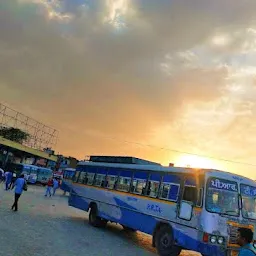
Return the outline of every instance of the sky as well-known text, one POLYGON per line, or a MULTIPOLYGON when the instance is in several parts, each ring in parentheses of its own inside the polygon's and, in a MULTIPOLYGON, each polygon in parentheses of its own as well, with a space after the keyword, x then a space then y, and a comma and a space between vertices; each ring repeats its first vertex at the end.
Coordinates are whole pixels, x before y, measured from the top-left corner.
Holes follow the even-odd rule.
POLYGON ((0 0, 0 101, 38 120, 59 130, 57 152, 83 159, 87 155, 95 154, 116 155, 132 155, 167 164, 171 162, 180 165, 213 168, 234 172, 256 179, 256 167, 242 164, 230 163, 178 153, 170 149, 254 164, 256 137, 256 0, 157 0, 0 0))

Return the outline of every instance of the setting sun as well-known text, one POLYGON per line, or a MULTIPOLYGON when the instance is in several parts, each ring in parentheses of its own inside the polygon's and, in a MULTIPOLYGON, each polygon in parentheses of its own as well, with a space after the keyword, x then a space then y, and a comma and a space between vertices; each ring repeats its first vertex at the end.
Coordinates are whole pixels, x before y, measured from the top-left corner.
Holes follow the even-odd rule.
POLYGON ((200 168, 216 168, 216 166, 212 160, 202 157, 191 155, 183 155, 179 157, 175 163, 175 166, 185 167, 200 168))

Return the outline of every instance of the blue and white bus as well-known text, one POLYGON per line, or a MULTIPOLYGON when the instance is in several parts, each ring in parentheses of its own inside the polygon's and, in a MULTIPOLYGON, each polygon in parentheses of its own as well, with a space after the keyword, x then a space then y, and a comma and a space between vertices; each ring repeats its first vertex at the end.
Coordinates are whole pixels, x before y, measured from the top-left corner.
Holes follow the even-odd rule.
POLYGON ((89 223, 96 227, 105 227, 108 221, 118 223, 124 227, 134 231, 138 230, 152 235, 153 245, 161 256, 179 256, 182 249, 199 252, 203 255, 216 255, 220 256, 235 255, 239 247, 236 242, 239 227, 246 227, 255 231, 256 225, 256 182, 242 176, 220 171, 208 169, 199 169, 132 164, 104 163, 85 161, 79 163, 73 181, 72 188, 69 198, 69 205, 85 211, 89 211, 89 223))
POLYGON ((63 193, 70 192, 72 184, 72 180, 75 174, 76 170, 77 169, 69 168, 65 168, 63 171, 63 175, 62 182, 60 188, 65 192, 63 193))
POLYGON ((15 171, 19 177, 20 174, 24 174, 27 178, 28 183, 35 184, 35 183, 39 183, 44 185, 47 184, 48 179, 52 177, 53 173, 54 172, 50 169, 44 167, 40 167, 33 165, 18 163, 12 163, 9 168, 11 172, 12 171, 15 171))

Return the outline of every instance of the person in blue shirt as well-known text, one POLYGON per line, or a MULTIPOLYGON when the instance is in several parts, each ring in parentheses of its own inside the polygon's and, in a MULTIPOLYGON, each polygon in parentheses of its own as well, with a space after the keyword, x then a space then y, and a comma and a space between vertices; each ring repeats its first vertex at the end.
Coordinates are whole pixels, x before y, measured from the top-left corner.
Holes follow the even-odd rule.
POLYGON ((14 202, 11 209, 15 211, 18 211, 18 201, 23 191, 24 189, 25 191, 26 182, 24 178, 24 177, 23 173, 15 182, 12 188, 12 190, 15 186, 15 193, 14 202))
POLYGON ((52 195, 54 196, 56 191, 59 186, 59 183, 57 179, 55 177, 53 180, 53 194, 52 195))
POLYGON ((251 229, 243 228, 241 228, 237 231, 239 232, 238 237, 238 243, 241 247, 240 251, 238 256, 256 256, 256 250, 252 244, 253 238, 253 233, 251 229))
POLYGON ((13 174, 12 176, 12 172, 7 171, 5 174, 6 178, 5 179, 6 190, 5 188, 6 191, 10 189, 10 186, 13 174))

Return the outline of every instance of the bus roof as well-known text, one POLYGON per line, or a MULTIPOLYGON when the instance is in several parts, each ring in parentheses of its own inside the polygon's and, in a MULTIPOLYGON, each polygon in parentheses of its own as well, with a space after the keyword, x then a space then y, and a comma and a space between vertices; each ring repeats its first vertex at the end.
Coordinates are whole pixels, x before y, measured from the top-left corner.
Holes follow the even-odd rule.
POLYGON ((134 169, 138 170, 142 170, 160 172, 176 172, 191 173, 195 173, 195 171, 197 171, 204 172, 208 170, 204 169, 191 168, 181 167, 167 167, 159 165, 154 165, 146 164, 148 165, 136 164, 129 164, 109 163, 95 162, 87 161, 82 161, 78 163, 78 166, 100 166, 117 168, 130 169, 134 170, 134 169))
POLYGON ((147 165, 154 165, 161 166, 161 164, 147 160, 135 157, 127 156, 90 156, 89 161, 92 162, 110 163, 128 164, 132 164, 147 165))
POLYGON ((74 171, 75 173, 76 169, 74 168, 64 168, 61 170, 66 171, 74 171))
POLYGON ((236 177, 235 180, 239 177, 243 179, 245 179, 251 182, 256 183, 254 180, 237 174, 225 171, 214 169, 193 168, 189 167, 170 167, 159 165, 161 166, 155 165, 150 165, 132 164, 128 164, 108 163, 97 162, 85 161, 80 161, 77 166, 97 166, 127 169, 131 170, 135 170, 159 172, 181 173, 188 174, 196 174, 194 173, 201 174, 208 173, 210 172, 214 174, 223 176, 226 175, 233 179, 236 177))
POLYGON ((31 167, 43 169, 51 170, 51 169, 46 167, 42 167, 34 165, 21 163, 17 163, 15 164, 21 165, 25 167, 31 167))

